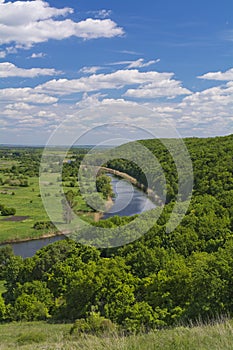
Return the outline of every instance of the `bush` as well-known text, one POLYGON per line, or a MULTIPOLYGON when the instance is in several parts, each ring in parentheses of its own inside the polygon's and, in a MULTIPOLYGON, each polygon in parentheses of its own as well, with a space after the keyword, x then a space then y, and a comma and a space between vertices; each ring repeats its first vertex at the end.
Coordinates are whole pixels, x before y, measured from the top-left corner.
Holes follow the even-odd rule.
POLYGON ((23 294, 19 296, 16 300, 15 305, 12 307, 11 312, 11 319, 15 321, 36 321, 45 320, 49 317, 48 308, 33 295, 28 295, 24 293, 23 294))
POLYGON ((4 320, 6 315, 6 307, 3 299, 1 295, 0 296, 0 322, 4 320))
POLYGON ((88 334, 92 334, 99 335, 103 333, 111 333, 116 331, 117 327, 112 321, 101 316, 99 312, 91 312, 89 316, 85 319, 80 319, 76 320, 70 330, 70 334, 74 334, 75 333, 79 334, 83 333, 88 334))
POLYGON ((17 214, 16 213, 16 209, 14 208, 9 208, 5 207, 1 210, 1 214, 4 216, 8 216, 17 214))
POLYGON ((53 223, 50 221, 39 221, 35 223, 33 227, 33 228, 37 230, 48 229, 53 229, 55 227, 53 223))

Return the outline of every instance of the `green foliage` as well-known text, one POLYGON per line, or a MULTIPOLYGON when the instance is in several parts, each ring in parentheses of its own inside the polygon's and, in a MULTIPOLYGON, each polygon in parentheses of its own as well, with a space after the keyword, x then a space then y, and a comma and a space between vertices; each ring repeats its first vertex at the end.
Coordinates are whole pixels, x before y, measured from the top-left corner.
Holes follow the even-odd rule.
POLYGON ((107 199, 107 198, 112 196, 113 194, 111 184, 111 180, 108 176, 103 174, 103 175, 98 176, 96 180, 96 185, 97 191, 102 193, 104 198, 107 199))
MULTIPOLYGON (((165 173, 168 192, 164 209, 156 225, 137 241, 120 248, 98 250, 91 247, 87 247, 70 240, 61 241, 44 248, 33 257, 24 260, 13 255, 9 248, 0 251, 1 278, 5 281, 6 290, 0 303, 1 317, 8 320, 39 320, 48 319, 75 322, 71 332, 96 334, 103 331, 103 326, 111 328, 112 324, 118 324, 125 332, 133 333, 175 325, 180 322, 215 319, 222 314, 233 316, 233 181, 232 171, 233 136, 223 138, 203 139, 186 139, 185 142, 192 158, 194 170, 194 189, 192 199, 186 215, 178 227, 171 233, 166 233, 166 226, 173 208, 177 193, 177 173, 174 162, 165 146, 157 140, 141 141, 158 159, 165 173)), ((147 181, 143 172, 132 162, 128 162, 124 159, 115 159, 108 162, 109 166, 132 175, 147 187, 147 181)), ((72 183, 83 154, 76 153, 71 163, 64 164, 63 179, 71 186, 78 190, 76 183, 72 183)), ((103 227, 121 227, 132 222, 134 218, 123 218, 117 216, 93 225, 103 227)), ((106 199, 110 195, 109 178, 101 174, 97 179, 97 188, 106 199)), ((34 171, 27 162, 27 168, 20 164, 10 169, 16 181, 25 171, 26 175, 34 171)), ((70 208, 76 209, 76 192, 69 190, 66 194, 66 201, 70 208)), ((36 221, 35 229, 50 229, 50 223, 45 219, 36 221)), ((156 168, 150 179, 153 187, 159 187, 161 182, 156 168)), ((64 220, 69 223, 72 218, 64 204, 64 220)), ((133 237, 133 228, 123 233, 128 237, 133 237)), ((16 151, 13 158, 25 157, 26 150, 18 155, 16 151)), ((177 151, 176 140, 170 140, 171 145, 177 151)), ((147 214, 140 225, 147 225, 147 214)), ((106 239, 109 243, 114 238, 109 235, 106 239)), ((3 180, 10 175, 3 171, 3 180)), ((38 154, 33 156, 36 164, 38 158, 38 154)), ((5 209, 2 203, 0 210, 5 209)))
POLYGON ((16 209, 14 208, 3 207, 1 210, 2 217, 3 216, 8 216, 15 215, 16 213, 16 209))
POLYGON ((87 317, 85 319, 83 318, 76 320, 70 330, 70 334, 80 334, 84 333, 87 334, 100 335, 104 333, 108 334, 116 332, 117 328, 117 327, 112 321, 101 316, 99 312, 91 311, 87 317))
POLYGON ((44 320, 48 318, 49 316, 48 310, 44 303, 38 300, 34 295, 29 295, 24 293, 18 297, 15 302, 14 306, 10 308, 9 315, 10 315, 10 319, 16 321, 33 321, 44 320))
POLYGON ((39 230, 49 229, 53 229, 55 228, 54 224, 50 221, 39 221, 41 222, 36 222, 33 226, 34 229, 39 230))
POLYGON ((75 195, 73 191, 71 190, 70 190, 65 193, 65 198, 63 198, 61 202, 62 202, 63 210, 63 216, 65 223, 69 224, 72 221, 73 217, 73 209, 76 207, 77 203, 75 200, 75 195))
POLYGON ((6 316, 6 308, 4 300, 2 296, 0 294, 0 323, 5 320, 6 316))
POLYGON ((4 278, 5 270, 6 270, 6 266, 10 259, 14 255, 12 247, 9 245, 3 246, 5 247, 0 248, 0 280, 4 278))

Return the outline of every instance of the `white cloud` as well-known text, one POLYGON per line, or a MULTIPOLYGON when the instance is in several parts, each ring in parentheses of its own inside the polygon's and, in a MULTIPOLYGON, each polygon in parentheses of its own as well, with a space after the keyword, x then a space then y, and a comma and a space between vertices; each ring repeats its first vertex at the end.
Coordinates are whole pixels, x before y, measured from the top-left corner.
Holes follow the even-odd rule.
POLYGON ((0 51, 0 58, 5 58, 6 56, 6 52, 4 51, 0 51))
POLYGON ((61 74, 61 72, 59 72, 52 68, 53 69, 43 68, 36 68, 26 69, 20 68, 9 62, 2 62, 4 63, 0 63, 0 78, 15 77, 25 77, 32 78, 40 76, 50 76, 54 75, 61 74))
POLYGON ((216 114, 220 111, 224 111, 228 113, 228 114, 233 113, 233 82, 228 82, 226 85, 215 87, 210 88, 200 92, 197 92, 189 96, 185 97, 183 101, 180 105, 183 108, 191 108, 190 113, 194 111, 208 112, 208 114, 210 110, 212 114, 216 114))
POLYGON ((127 68, 138 68, 147 67, 153 64, 160 62, 160 59, 155 60, 151 60, 147 62, 144 63, 144 59, 142 58, 139 59, 135 61, 132 61, 128 66, 127 68))
POLYGON ((15 111, 24 110, 31 110, 32 108, 32 106, 26 103, 21 102, 17 102, 19 103, 10 104, 6 106, 7 109, 12 110, 17 110, 15 111))
POLYGON ((127 65, 126 67, 127 69, 134 68, 140 68, 147 67, 153 64, 160 62, 160 59, 152 60, 146 62, 145 63, 143 58, 139 58, 138 60, 133 61, 127 60, 129 61, 121 61, 112 63, 109 65, 127 65))
POLYGON ((34 89, 32 88, 8 88, 4 89, 0 89, 0 98, 1 102, 2 102, 6 101, 7 103, 16 101, 19 102, 27 103, 42 104, 50 104, 55 103, 59 100, 57 98, 44 94, 36 93, 34 89))
POLYGON ((66 95, 79 92, 84 92, 99 91, 105 89, 118 89, 123 88, 129 85, 139 85, 138 89, 131 89, 126 92, 126 96, 142 98, 153 97, 171 97, 184 94, 189 94, 190 91, 181 87, 181 82, 172 79, 174 73, 161 73, 153 71, 147 72, 140 72, 136 69, 132 70, 121 70, 108 74, 96 74, 86 77, 82 77, 79 79, 67 80, 69 79, 60 79, 56 80, 54 79, 36 87, 36 90, 40 92, 45 92, 56 95, 66 95))
POLYGON ((116 36, 122 35, 124 32, 122 28, 118 27, 116 23, 109 19, 96 19, 88 18, 85 20, 79 22, 75 22, 69 19, 59 20, 55 20, 53 19, 59 16, 67 16, 74 11, 70 8, 65 8, 59 9, 52 7, 47 3, 41 0, 37 0, 31 1, 2 2, 0 4, 0 44, 6 44, 15 43, 20 47, 30 47, 34 44, 48 41, 50 39, 60 40, 74 36, 85 39, 91 39, 104 37, 109 38, 116 36))
POLYGON ((210 72, 205 74, 201 76, 198 76, 199 79, 213 80, 224 81, 229 81, 233 80, 233 68, 230 69, 224 72, 219 71, 217 72, 210 72))
POLYGON ((41 21, 55 17, 61 16, 65 16, 74 12, 71 8, 56 9, 56 8, 50 7, 48 3, 44 1, 40 0, 35 0, 33 1, 25 1, 7 2, 3 1, 0 5, 0 17, 1 25, 18 27, 20 25, 24 25, 28 24, 32 22, 41 21))
POLYGON ((99 105, 100 103, 100 99, 105 95, 100 94, 100 93, 89 95, 86 93, 84 93, 81 101, 77 102, 76 105, 77 106, 80 108, 86 108, 92 106, 99 105))
POLYGON ((17 51, 16 47, 12 46, 10 46, 6 48, 7 55, 8 54, 13 54, 17 53, 17 51))
POLYGON ((163 97, 174 98, 180 95, 187 95, 191 94, 191 91, 181 86, 181 82, 171 79, 167 80, 157 81, 147 84, 144 84, 135 89, 128 89, 124 95, 128 97, 150 99, 163 97))
POLYGON ((177 116, 177 127, 186 129, 186 136, 188 131, 188 135, 198 135, 207 136, 223 134, 227 134, 233 131, 232 129, 233 125, 233 82, 228 82, 227 84, 222 86, 209 88, 200 92, 193 93, 193 94, 184 98, 182 102, 177 105, 178 112, 175 107, 173 116, 177 116))
POLYGON ((34 53, 29 57, 32 58, 43 58, 47 55, 46 54, 41 52, 39 53, 34 53))
POLYGON ((88 14, 92 15, 96 18, 105 18, 109 17, 112 13, 112 11, 111 10, 101 9, 103 10, 93 11, 88 11, 88 14))
POLYGON ((93 74, 102 69, 102 67, 98 66, 92 66, 90 67, 84 67, 79 70, 79 72, 87 74, 93 74))

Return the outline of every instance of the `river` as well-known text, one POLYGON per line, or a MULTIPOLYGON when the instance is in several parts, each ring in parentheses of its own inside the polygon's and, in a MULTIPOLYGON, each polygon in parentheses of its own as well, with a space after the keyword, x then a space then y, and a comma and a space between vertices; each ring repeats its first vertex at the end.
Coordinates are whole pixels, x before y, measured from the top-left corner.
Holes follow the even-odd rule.
MULTIPOLYGON (((102 219, 106 219, 115 215, 124 216, 130 216, 141 213, 147 210, 153 209, 155 207, 154 203, 150 200, 144 192, 136 187, 126 180, 117 177, 111 174, 106 174, 111 178, 111 182, 112 186, 115 196, 112 207, 103 215, 102 219)), ((61 235, 52 237, 26 241, 24 242, 12 243, 13 250, 15 255, 21 256, 24 258, 28 257, 32 257, 38 250, 45 246, 54 242, 66 238, 61 235)))
POLYGON ((115 176, 111 174, 107 174, 111 179, 111 183, 115 196, 113 205, 107 213, 105 213, 102 219, 106 219, 115 215, 122 216, 130 216, 141 213, 148 210, 155 208, 155 204, 151 201, 143 191, 134 186, 128 181, 115 176))

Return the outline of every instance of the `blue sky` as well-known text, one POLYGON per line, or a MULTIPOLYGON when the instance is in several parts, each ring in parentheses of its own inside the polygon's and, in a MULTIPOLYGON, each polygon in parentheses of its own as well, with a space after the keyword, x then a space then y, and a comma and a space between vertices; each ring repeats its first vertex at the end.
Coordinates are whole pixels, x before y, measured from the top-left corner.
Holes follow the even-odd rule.
POLYGON ((102 123, 125 122, 143 128, 150 129, 152 124, 156 128, 165 123, 175 128, 181 136, 213 136, 233 133, 233 0, 216 1, 198 0, 190 2, 182 0, 110 1, 83 0, 75 1, 8 1, 0 0, 0 111, 1 115, 0 136, 0 144, 45 144, 52 133, 66 118, 75 116, 75 126, 79 134, 102 123), (143 106, 153 111, 147 115, 146 110, 139 115, 136 106, 143 106), (84 108, 90 108, 90 113, 81 114, 84 108), (101 120, 100 108, 106 108, 101 120))

